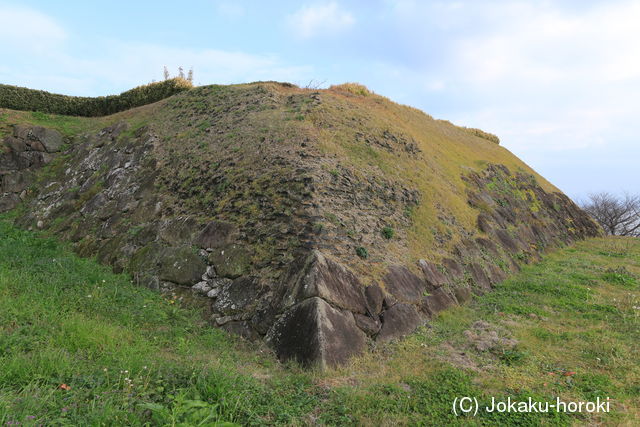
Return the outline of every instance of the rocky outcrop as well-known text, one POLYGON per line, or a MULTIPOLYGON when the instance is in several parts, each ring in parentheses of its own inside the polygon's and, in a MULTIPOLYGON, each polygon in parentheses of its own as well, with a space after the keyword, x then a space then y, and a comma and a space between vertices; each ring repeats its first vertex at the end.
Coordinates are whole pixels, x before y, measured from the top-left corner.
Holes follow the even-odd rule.
POLYGON ((13 135, 4 138, 2 150, 0 154, 0 213, 13 208, 26 198, 28 187, 35 181, 35 172, 43 166, 51 162, 56 154, 61 148, 63 144, 63 137, 58 131, 38 126, 29 126, 15 125, 13 131, 13 135))
POLYGON ((333 366, 346 362, 351 356, 361 353, 365 347, 365 334, 357 327, 352 313, 335 308, 321 298, 312 297, 293 306, 278 319, 268 333, 266 339, 275 349, 279 357, 285 360, 294 359, 307 366, 314 365, 321 367, 333 366))
MULTIPOLYGON (((487 292, 526 263, 535 261, 548 249, 600 234, 599 228, 563 194, 545 191, 533 176, 490 163, 478 170, 466 169, 461 181, 462 203, 476 224, 464 226, 442 206, 433 206, 434 220, 449 225, 449 234, 428 227, 438 250, 409 258, 406 241, 413 224, 412 213, 426 198, 407 180, 398 180, 394 173, 373 175, 337 164, 334 157, 320 150, 300 116, 286 122, 286 138, 269 134, 275 115, 291 109, 306 114, 324 102, 318 92, 289 95, 258 86, 234 93, 222 88, 201 88, 167 101, 156 121, 147 126, 114 120, 112 125, 66 140, 54 130, 30 126, 15 126, 0 155, 0 212, 24 202, 24 213, 15 222, 26 228, 41 228, 71 242, 79 255, 94 256, 118 272, 128 272, 139 285, 163 291, 192 293, 209 309, 211 324, 249 339, 265 339, 281 359, 325 367, 339 365, 372 345, 382 344, 410 333, 448 307, 464 303, 487 292), (260 113, 261 119, 240 138, 235 132, 260 113)), ((382 155, 415 160, 425 153, 413 136, 378 128, 357 135, 347 148, 374 160, 374 172, 383 170, 382 155)), ((351 121, 359 123, 365 115, 356 116, 351 121)))

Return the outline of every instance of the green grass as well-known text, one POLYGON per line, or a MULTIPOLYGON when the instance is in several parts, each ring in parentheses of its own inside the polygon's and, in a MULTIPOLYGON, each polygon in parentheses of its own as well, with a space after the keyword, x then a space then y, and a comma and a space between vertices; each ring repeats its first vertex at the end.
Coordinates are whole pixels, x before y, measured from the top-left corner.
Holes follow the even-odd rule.
POLYGON ((0 223, 0 423, 31 425, 219 425, 223 422, 253 425, 278 424, 381 425, 511 425, 630 424, 639 417, 640 357, 638 353, 640 307, 640 241, 627 239, 594 239, 552 254, 468 305, 444 312, 429 325, 403 340, 375 348, 347 366, 325 372, 303 371, 294 365, 280 365, 265 347, 242 342, 206 325, 201 310, 173 295, 161 295, 132 285, 128 276, 115 275, 92 260, 78 258, 63 245, 35 233, 15 229, 6 215, 0 223), (588 400, 608 396, 614 399, 610 415, 522 414, 480 414, 476 417, 456 417, 450 410, 454 397, 475 396, 484 404, 494 395, 498 398, 554 400, 556 395, 564 399, 588 400), (469 347, 464 332, 480 318, 519 341, 514 349, 481 352, 469 347), (473 366, 463 367, 452 360, 451 351, 464 353, 473 366))
POLYGON ((82 117, 76 117, 38 112, 17 111, 0 109, 0 139, 12 134, 13 130, 12 124, 18 123, 27 125, 42 126, 58 130, 65 137, 70 138, 88 130, 101 121, 82 117))

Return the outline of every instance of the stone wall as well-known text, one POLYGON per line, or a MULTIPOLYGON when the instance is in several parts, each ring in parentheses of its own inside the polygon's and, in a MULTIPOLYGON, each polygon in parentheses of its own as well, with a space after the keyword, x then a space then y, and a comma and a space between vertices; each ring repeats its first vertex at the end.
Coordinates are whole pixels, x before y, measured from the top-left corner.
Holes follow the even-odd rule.
MULTIPOLYGON (((287 233, 307 233, 311 227, 304 207, 319 203, 311 185, 304 184, 305 198, 294 192, 285 193, 291 206, 299 205, 295 219, 301 226, 282 228, 281 219, 266 217, 260 228, 252 228, 251 222, 243 226, 194 211, 191 215, 174 215, 166 207, 165 193, 158 183, 156 152, 160 138, 145 126, 131 133, 123 122, 94 133, 79 136, 64 153, 55 154, 64 146, 61 134, 44 128, 16 126, 12 136, 5 138, 0 164, 1 190, 0 211, 8 210, 25 200, 25 214, 16 220, 20 226, 44 228, 73 243, 75 250, 83 256, 96 256, 101 262, 112 265, 116 272, 129 272, 138 284, 163 291, 191 291, 210 311, 212 324, 250 339, 265 339, 282 360, 294 359, 305 365, 334 366, 365 350, 370 342, 385 342, 410 333, 449 306, 463 303, 486 292, 526 263, 537 260, 546 250, 601 233, 599 227, 565 195, 545 192, 530 175, 515 173, 498 164, 465 176, 468 204, 477 212, 477 228, 459 236, 453 250, 443 258, 419 260, 415 265, 389 265, 377 282, 366 285, 342 260, 333 258, 309 240, 290 254, 290 263, 265 264, 262 271, 252 264, 251 242, 262 237, 255 230, 283 229, 287 233)), ((417 203, 418 195, 406 192, 410 203, 417 203)))
POLYGON ((54 130, 36 126, 15 126, 13 135, 4 138, 0 153, 0 213, 13 208, 26 198, 28 187, 34 182, 37 170, 50 162, 63 145, 63 138, 61 134, 54 130))

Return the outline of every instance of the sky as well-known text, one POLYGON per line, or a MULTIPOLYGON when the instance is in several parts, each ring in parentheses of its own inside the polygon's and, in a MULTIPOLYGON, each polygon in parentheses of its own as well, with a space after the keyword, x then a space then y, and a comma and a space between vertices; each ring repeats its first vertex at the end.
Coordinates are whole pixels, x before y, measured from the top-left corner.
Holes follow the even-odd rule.
POLYGON ((348 82, 361 82, 374 92, 460 125, 479 128, 498 135, 502 144, 575 200, 584 200, 590 192, 640 193, 640 117, 640 1, 636 0, 497 0, 493 1, 341 0, 281 1, 201 0, 176 2, 112 0, 108 2, 73 1, 0 1, 0 82, 71 95, 93 96, 113 94, 163 78, 164 65, 175 75, 179 66, 193 68, 195 84, 222 84, 274 80, 321 87, 348 82))

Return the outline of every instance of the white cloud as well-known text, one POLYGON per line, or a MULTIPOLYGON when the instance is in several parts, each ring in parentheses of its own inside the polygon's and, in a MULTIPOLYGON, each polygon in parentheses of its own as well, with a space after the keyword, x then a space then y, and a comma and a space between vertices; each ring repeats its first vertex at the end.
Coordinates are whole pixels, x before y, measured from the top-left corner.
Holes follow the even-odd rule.
POLYGON ((414 64, 404 65, 406 79, 412 79, 424 92, 455 100, 455 110, 447 118, 462 124, 483 128, 500 135, 504 144, 520 154, 535 154, 565 151, 569 152, 612 142, 611 137, 623 123, 628 125, 637 114, 637 101, 640 93, 640 1, 623 0, 584 4, 568 9, 559 2, 513 1, 478 2, 460 1, 453 4, 441 2, 422 3, 409 0, 393 2, 398 27, 405 26, 415 33, 414 37, 425 42, 426 50, 415 55, 428 57, 435 43, 439 45, 442 56, 417 70, 414 64))
POLYGON ((467 80, 481 84, 501 82, 506 78, 512 80, 531 80, 542 84, 572 81, 606 82, 640 78, 640 24, 640 3, 633 1, 624 1, 593 8, 584 13, 568 12, 547 5, 542 7, 529 3, 520 3, 512 7, 501 6, 499 11, 489 8, 486 13, 502 15, 502 24, 488 28, 486 34, 474 34, 458 41, 456 48, 457 59, 462 66, 472 67, 473 72, 467 73, 467 80))
POLYGON ((341 32, 353 26, 355 22, 353 15, 339 6, 337 2, 333 1, 328 3, 311 6, 304 6, 293 14, 288 17, 287 21, 290 27, 298 37, 305 39, 319 36, 331 36, 341 32))
MULTIPOLYGON (((310 73, 310 66, 290 66, 274 55, 251 54, 245 52, 206 48, 179 48, 147 43, 139 43, 114 40, 92 41, 92 51, 101 54, 90 56, 76 54, 66 46, 67 32, 51 18, 40 12, 31 9, 0 6, 0 57, 12 57, 11 66, 0 66, 0 82, 72 95, 92 96, 109 94, 147 83, 153 79, 160 80, 165 64, 174 75, 180 65, 186 70, 193 67, 196 84, 225 84, 261 80, 279 80, 283 81, 302 80, 310 73)), ((238 9, 226 9, 226 13, 239 13, 238 9)), ((225 8, 223 1, 219 6, 225 8)))
POLYGON ((19 7, 0 5, 0 43, 4 45, 4 49, 12 49, 31 52, 43 52, 55 46, 57 46, 67 38, 67 33, 55 20, 35 10, 23 7, 19 7))
POLYGON ((226 84, 262 80, 278 80, 282 81, 303 80, 311 71, 309 66, 290 66, 284 63, 276 56, 252 54, 212 49, 183 49, 143 43, 126 43, 115 41, 109 41, 96 48, 101 52, 100 57, 92 59, 80 58, 63 51, 58 51, 56 55, 47 59, 47 69, 30 66, 34 59, 30 59, 24 64, 14 64, 11 75, 0 71, 0 81, 6 83, 58 92, 73 95, 95 96, 126 90, 154 79, 158 80, 162 79, 163 67, 166 66, 174 76, 181 65, 186 70, 193 67, 195 84, 226 84))

